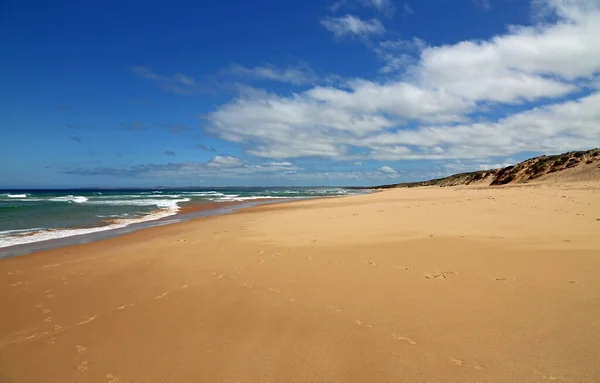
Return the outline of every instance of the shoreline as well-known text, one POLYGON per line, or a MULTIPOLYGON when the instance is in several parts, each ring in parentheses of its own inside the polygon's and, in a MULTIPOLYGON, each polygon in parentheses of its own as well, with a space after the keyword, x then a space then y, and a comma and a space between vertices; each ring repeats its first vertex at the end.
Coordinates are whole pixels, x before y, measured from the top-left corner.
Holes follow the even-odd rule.
POLYGON ((127 235, 0 260, 0 300, 8 315, 0 316, 0 372, 6 382, 106 382, 109 378, 124 382, 324 382, 504 382, 511 383, 552 381, 595 382, 600 378, 597 362, 600 347, 599 298, 600 239, 598 233, 600 181, 573 184, 538 184, 533 187, 396 189, 345 198, 321 198, 240 209, 234 213, 139 230, 127 235))
MULTIPOLYGON (((267 205, 273 205, 313 199, 330 198, 335 197, 308 197, 306 198, 278 198, 260 199, 241 201, 217 202, 206 200, 199 203, 192 203, 186 202, 175 214, 152 220, 133 223, 123 227, 101 230, 85 233, 9 246, 0 248, 0 260, 27 255, 39 252, 106 240, 134 233, 138 231, 167 225, 171 225, 196 219, 235 213, 242 210, 267 205)), ((90 229, 100 229, 105 226, 98 226, 90 229)))

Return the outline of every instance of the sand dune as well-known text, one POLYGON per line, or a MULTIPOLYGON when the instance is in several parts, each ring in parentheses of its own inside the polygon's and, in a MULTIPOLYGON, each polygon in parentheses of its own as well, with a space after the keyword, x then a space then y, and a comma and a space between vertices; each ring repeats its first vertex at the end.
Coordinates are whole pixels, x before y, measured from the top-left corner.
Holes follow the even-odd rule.
POLYGON ((250 209, 244 212, 149 229, 118 238, 0 261, 0 382, 512 382, 600 382, 600 181, 580 183, 541 183, 514 187, 478 188, 468 187, 397 189, 362 196, 308 201, 250 209))

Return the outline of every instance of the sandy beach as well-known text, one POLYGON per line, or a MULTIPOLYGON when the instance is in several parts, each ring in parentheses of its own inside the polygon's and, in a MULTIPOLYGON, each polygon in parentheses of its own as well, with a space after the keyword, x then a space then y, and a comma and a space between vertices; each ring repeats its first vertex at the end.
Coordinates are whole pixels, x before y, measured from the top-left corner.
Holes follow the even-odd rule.
POLYGON ((0 260, 0 382, 97 382, 101 383, 164 382, 556 382, 591 383, 600 381, 600 181, 590 181, 487 188, 465 187, 395 189, 366 195, 294 202, 253 208, 225 216, 200 218, 191 221, 148 229, 112 239, 0 260))

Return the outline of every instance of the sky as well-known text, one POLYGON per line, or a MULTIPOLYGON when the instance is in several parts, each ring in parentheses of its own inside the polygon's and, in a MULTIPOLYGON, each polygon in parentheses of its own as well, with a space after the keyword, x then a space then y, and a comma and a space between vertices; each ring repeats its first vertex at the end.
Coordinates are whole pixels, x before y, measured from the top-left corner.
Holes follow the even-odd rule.
POLYGON ((185 186, 284 186, 373 185, 429 179, 467 171, 506 166, 537 155, 600 147, 600 0, 372 0, 84 1, 0 0, 0 188, 120 187, 185 186))

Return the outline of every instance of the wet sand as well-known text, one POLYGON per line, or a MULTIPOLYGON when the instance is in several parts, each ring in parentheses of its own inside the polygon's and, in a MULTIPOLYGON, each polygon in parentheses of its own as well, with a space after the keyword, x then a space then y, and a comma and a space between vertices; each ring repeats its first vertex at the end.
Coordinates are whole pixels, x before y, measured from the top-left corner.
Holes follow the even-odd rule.
POLYGON ((600 382, 600 181, 583 183, 537 184, 517 187, 396 189, 367 195, 262 206, 227 215, 150 228, 116 238, 0 260, 0 382, 498 382, 600 382))

